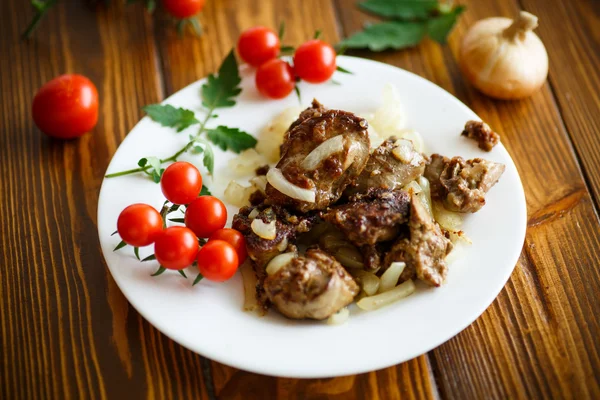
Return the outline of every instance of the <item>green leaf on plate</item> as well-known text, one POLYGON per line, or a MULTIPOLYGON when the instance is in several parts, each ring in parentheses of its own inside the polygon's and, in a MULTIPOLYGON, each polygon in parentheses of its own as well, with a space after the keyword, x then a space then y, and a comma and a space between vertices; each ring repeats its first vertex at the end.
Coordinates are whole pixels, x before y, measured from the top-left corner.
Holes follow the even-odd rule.
POLYGON ((201 191, 199 195, 202 196, 207 195, 211 195, 211 193, 208 188, 204 185, 203 184, 201 191))
POLYGON ((367 26, 364 30, 356 33, 342 41, 339 45, 351 48, 368 48, 372 51, 380 51, 388 49, 400 49, 417 45, 423 38, 427 31, 427 24, 424 22, 385 22, 367 26))
POLYGON ((208 75, 207 80, 201 87, 201 96, 203 106, 209 109, 224 107, 231 107, 236 104, 234 98, 243 90, 238 86, 241 82, 241 78, 239 74, 237 61, 235 57, 233 48, 224 60, 219 69, 218 75, 212 74, 208 75))
POLYGON ((199 122, 195 117, 193 111, 181 108, 176 108, 170 105, 152 104, 142 108, 148 115, 153 120, 160 123, 163 126, 175 128, 179 132, 192 125, 199 123, 199 122))
POLYGON ((448 36, 456 23, 459 16, 465 10, 465 6, 458 6, 445 13, 443 13, 429 20, 427 28, 428 34, 432 39, 441 44, 445 44, 448 36))
POLYGON ((207 137, 216 145, 224 151, 231 150, 237 153, 239 153, 244 150, 255 147, 257 140, 247 133, 237 128, 232 128, 222 125, 207 131, 207 137))
POLYGON ((426 19, 438 8, 438 0, 366 0, 359 3, 359 7, 363 10, 382 17, 403 20, 426 19))

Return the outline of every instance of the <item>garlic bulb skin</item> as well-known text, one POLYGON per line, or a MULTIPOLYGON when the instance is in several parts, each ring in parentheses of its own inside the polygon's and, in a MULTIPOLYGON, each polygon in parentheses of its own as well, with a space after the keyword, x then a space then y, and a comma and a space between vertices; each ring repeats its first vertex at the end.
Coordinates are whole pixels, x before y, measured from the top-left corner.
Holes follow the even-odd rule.
POLYGON ((537 17, 527 12, 521 12, 516 20, 498 17, 483 19, 471 27, 463 39, 459 57, 461 69, 470 82, 479 90, 488 96, 500 99, 516 99, 528 97, 540 88, 546 80, 548 72, 548 57, 545 47, 537 35, 531 31, 537 26, 537 17))

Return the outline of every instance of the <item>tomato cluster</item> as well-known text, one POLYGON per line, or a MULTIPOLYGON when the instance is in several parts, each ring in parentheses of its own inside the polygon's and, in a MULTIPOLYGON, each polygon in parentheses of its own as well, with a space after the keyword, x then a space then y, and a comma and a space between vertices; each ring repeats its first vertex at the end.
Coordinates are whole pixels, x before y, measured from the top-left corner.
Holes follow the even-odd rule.
POLYGON ((240 232, 224 227, 227 219, 227 211, 225 205, 216 197, 200 194, 202 187, 202 176, 196 167, 186 162, 175 162, 164 171, 160 183, 162 192, 166 199, 175 205, 186 205, 184 226, 176 226, 166 227, 163 217, 156 209, 146 204, 134 204, 125 208, 118 217, 117 230, 123 242, 136 247, 146 246, 154 244, 154 256, 162 267, 173 270, 181 270, 197 262, 200 274, 207 279, 220 282, 231 278, 247 256, 245 240, 240 232), (207 238, 208 242, 200 248, 199 241, 207 238))
POLYGON ((255 80, 256 87, 260 93, 269 98, 278 99, 284 98, 292 92, 298 80, 304 80, 311 83, 321 83, 330 79, 336 69, 336 53, 332 46, 322 40, 316 39, 305 42, 295 50, 293 58, 293 65, 279 58, 281 46, 280 39, 274 31, 266 27, 258 26, 247 30, 242 33, 238 41, 237 49, 240 56, 246 63, 257 68, 255 80))

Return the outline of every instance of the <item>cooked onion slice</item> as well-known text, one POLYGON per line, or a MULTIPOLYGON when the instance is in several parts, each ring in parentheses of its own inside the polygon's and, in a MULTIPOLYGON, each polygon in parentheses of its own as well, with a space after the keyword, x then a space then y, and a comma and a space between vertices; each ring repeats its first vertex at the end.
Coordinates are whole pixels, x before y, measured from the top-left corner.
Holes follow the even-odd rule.
POLYGON ((257 279, 249 259, 247 259, 239 268, 241 272, 243 282, 244 290, 244 305, 243 307, 245 311, 253 311, 259 307, 256 297, 256 289, 257 279))
POLYGON ((378 289, 380 285, 380 279, 374 274, 370 272, 362 270, 352 270, 349 271, 359 284, 367 296, 371 296, 377 293, 378 289))
POLYGON ((337 325, 345 323, 349 318, 350 313, 347 307, 344 307, 337 312, 331 315, 327 320, 327 324, 332 325, 337 325))
POLYGON ((338 135, 331 138, 322 143, 310 152, 306 158, 302 161, 301 166, 303 168, 310 171, 316 169, 323 160, 332 155, 343 151, 344 147, 344 139, 342 135, 338 135))
POLYGON ((254 208, 248 215, 248 218, 253 220, 254 219, 259 215, 260 211, 259 212, 258 208, 254 208))
POLYGON ((358 307, 364 310, 369 311, 377 309, 390 304, 394 302, 410 295, 414 292, 416 288, 414 283, 411 279, 386 292, 363 298, 356 303, 358 307))
POLYGON ((396 285, 400 276, 404 270, 406 266, 405 262, 392 262, 390 266, 382 275, 380 279, 379 294, 393 289, 396 285))
POLYGON ((274 274, 285 265, 289 263, 292 259, 296 257, 296 252, 289 252, 287 253, 279 254, 272 259, 268 264, 266 268, 267 275, 272 275, 274 274))
POLYGON ((278 191, 294 199, 311 203, 314 203, 316 196, 315 191, 298 187, 287 180, 279 169, 275 168, 271 168, 266 175, 268 182, 278 191))
POLYGON ((254 233, 260 237, 267 240, 272 240, 276 238, 277 229, 276 228, 276 221, 272 221, 268 223, 263 222, 260 218, 255 218, 251 224, 251 228, 254 233))

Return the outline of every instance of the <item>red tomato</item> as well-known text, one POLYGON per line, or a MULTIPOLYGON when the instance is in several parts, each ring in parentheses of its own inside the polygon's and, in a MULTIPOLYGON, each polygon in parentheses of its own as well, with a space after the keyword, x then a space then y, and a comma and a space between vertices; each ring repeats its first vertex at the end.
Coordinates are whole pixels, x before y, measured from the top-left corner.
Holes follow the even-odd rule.
POLYGON ((190 203, 197 198, 202 188, 202 176, 195 166, 187 162, 180 161, 172 164, 166 168, 161 178, 161 188, 164 195, 169 201, 175 204, 186 204, 190 203))
POLYGON ((34 122, 42 132, 52 137, 64 139, 69 139, 79 137, 94 128, 98 119, 98 93, 94 84, 84 76, 72 74, 67 74, 58 77, 44 84, 38 91, 33 100, 32 111, 34 122))
POLYGON ((133 204, 125 208, 119 215, 117 223, 117 231, 124 242, 132 246, 140 247, 152 244, 163 229, 163 221, 159 212, 149 205, 140 203, 133 204))
POLYGON ((232 245, 222 240, 214 240, 206 243, 198 252, 197 261, 200 273, 207 279, 214 281, 221 282, 228 280, 234 275, 239 265, 239 261, 236 251, 232 245))
POLYGON ((180 270, 192 264, 197 256, 199 247, 196 235, 189 228, 178 226, 174 226, 166 229, 157 237, 154 246, 155 256, 160 265, 168 269, 176 270, 180 270))
POLYGON ((228 228, 224 228, 216 231, 210 235, 209 241, 218 240, 222 240, 232 245, 236 251, 238 256, 238 260, 240 264, 244 262, 247 256, 246 242, 243 234, 238 231, 234 229, 228 228))
POLYGON ((185 225, 195 233, 200 238, 207 238, 216 231, 224 227, 227 220, 227 211, 225 205, 218 198, 211 196, 200 196, 188 205, 185 214, 185 225))
POLYGON ((257 70, 255 80, 256 86, 260 93, 267 97, 275 99, 280 99, 285 97, 291 93, 295 85, 294 72, 291 66, 285 61, 278 59, 272 59, 261 65, 257 70))
POLYGON ((330 79, 336 69, 336 53, 332 46, 318 39, 314 39, 304 43, 295 51, 294 58, 294 69, 297 75, 302 79, 308 82, 315 83, 321 83, 330 79))
POLYGON ((200 12, 203 8, 206 0, 163 0, 162 2, 164 7, 168 13, 175 17, 179 19, 183 19, 191 17, 195 15, 200 12))
POLYGON ((268 28, 261 26, 257 26, 244 31, 239 38, 237 47, 240 57, 247 63, 255 67, 259 66, 265 62, 278 56, 280 51, 280 42, 278 37, 274 31, 268 28))

